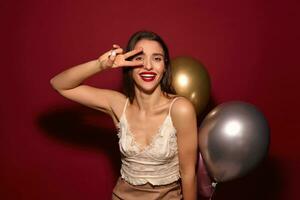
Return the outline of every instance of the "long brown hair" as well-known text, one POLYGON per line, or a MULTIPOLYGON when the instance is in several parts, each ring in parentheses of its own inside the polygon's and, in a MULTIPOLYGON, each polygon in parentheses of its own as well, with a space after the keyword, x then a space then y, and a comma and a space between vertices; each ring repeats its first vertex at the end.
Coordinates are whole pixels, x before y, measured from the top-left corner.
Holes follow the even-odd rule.
MULTIPOLYGON (((172 86, 172 82, 171 65, 170 60, 169 51, 167 46, 160 36, 153 32, 147 31, 139 31, 132 35, 127 44, 126 51, 127 52, 133 50, 135 46, 140 40, 144 39, 158 42, 161 46, 164 52, 164 57, 165 71, 162 78, 160 82, 161 90, 166 94, 175 94, 175 90, 172 86)), ((132 72, 133 68, 131 67, 125 67, 127 68, 123 68, 123 90, 125 94, 129 99, 131 103, 132 103, 135 96, 134 83, 134 81, 132 77, 132 72)))

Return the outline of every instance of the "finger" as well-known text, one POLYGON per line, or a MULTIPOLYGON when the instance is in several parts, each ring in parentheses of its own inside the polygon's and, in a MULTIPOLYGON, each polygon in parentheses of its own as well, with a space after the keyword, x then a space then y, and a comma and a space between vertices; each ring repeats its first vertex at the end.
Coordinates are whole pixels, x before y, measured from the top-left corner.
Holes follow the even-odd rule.
POLYGON ((113 48, 117 48, 115 49, 120 48, 121 48, 119 45, 115 44, 113 44, 113 48))
POLYGON ((124 66, 132 67, 141 66, 143 65, 143 61, 125 61, 124 66))
POLYGON ((104 56, 108 56, 106 57, 110 56, 111 52, 111 50, 110 50, 106 52, 105 51, 104 56))
POLYGON ((118 49, 113 49, 107 52, 107 56, 109 57, 114 56, 114 57, 118 54, 122 54, 123 53, 123 49, 121 48, 116 48, 118 49))
POLYGON ((135 49, 124 54, 125 58, 128 58, 133 56, 137 54, 142 52, 144 50, 141 48, 137 49, 135 49))
POLYGON ((122 54, 123 53, 123 49, 119 48, 115 49, 113 49, 109 51, 108 56, 108 58, 112 58, 111 57, 115 58, 118 54, 122 54))
POLYGON ((110 57, 111 53, 112 50, 116 50, 117 55, 118 53, 122 53, 123 51, 123 50, 119 45, 115 44, 113 44, 113 48, 105 53, 105 55, 106 53, 108 57, 109 55, 110 57))
POLYGON ((117 49, 113 49, 116 53, 117 54, 122 54, 123 53, 123 49, 121 48, 115 48, 117 49))
POLYGON ((109 60, 115 61, 114 60, 117 54, 116 50, 111 50, 108 56, 109 60))

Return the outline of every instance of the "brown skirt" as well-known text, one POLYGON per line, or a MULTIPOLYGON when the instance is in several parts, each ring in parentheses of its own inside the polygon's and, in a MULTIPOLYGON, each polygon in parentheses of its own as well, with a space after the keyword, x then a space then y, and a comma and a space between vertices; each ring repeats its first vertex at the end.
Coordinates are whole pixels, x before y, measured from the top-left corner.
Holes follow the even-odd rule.
POLYGON ((174 182, 170 184, 157 186, 154 186, 148 183, 147 184, 139 185, 132 185, 128 183, 123 179, 119 178, 115 187, 114 187, 112 196, 112 200, 141 200, 145 199, 150 200, 181 200, 182 198, 181 186, 179 181, 174 182))

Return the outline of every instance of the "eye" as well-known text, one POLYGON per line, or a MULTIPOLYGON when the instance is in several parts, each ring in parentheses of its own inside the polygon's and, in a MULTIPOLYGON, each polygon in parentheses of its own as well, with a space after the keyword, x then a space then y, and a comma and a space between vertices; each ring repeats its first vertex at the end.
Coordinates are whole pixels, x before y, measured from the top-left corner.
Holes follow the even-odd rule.
POLYGON ((141 56, 136 56, 134 59, 134 60, 139 61, 143 61, 143 57, 141 56))
POLYGON ((160 62, 164 59, 160 56, 155 56, 154 59, 156 62, 160 62))

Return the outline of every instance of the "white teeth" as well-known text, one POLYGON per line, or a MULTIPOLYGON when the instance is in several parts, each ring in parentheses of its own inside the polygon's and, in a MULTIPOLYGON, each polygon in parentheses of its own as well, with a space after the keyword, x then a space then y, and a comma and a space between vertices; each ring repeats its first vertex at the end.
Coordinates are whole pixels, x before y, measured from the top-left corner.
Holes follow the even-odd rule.
POLYGON ((148 74, 144 74, 140 76, 143 76, 141 77, 150 78, 151 76, 151 78, 155 76, 156 75, 148 74))

